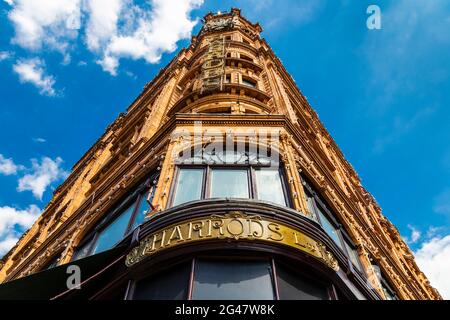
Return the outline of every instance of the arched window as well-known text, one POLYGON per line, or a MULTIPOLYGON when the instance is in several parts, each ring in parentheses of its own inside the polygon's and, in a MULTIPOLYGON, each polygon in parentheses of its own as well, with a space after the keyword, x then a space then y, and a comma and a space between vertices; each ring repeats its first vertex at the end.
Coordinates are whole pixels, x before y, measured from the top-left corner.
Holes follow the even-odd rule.
POLYGON ((247 150, 240 151, 232 150, 214 150, 206 151, 202 149, 190 157, 184 157, 180 154, 180 159, 185 158, 178 163, 176 177, 171 198, 172 207, 191 201, 210 198, 229 198, 254 199, 272 202, 284 206, 289 206, 289 201, 282 169, 279 165, 277 157, 271 154, 265 155, 247 150))

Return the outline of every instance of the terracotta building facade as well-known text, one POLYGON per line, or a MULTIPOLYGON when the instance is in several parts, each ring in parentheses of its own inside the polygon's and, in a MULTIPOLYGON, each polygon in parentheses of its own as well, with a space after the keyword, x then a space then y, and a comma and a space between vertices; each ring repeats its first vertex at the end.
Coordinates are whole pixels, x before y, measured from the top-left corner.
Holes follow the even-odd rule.
POLYGON ((376 201, 362 186, 359 178, 269 45, 260 35, 262 28, 244 18, 238 8, 226 13, 208 14, 199 33, 144 89, 137 99, 106 130, 98 140, 75 165, 69 177, 58 189, 40 217, 0 262, 0 296, 7 297, 109 299, 357 299, 442 299, 413 260, 413 255, 395 227, 383 215, 376 201), (80 289, 67 287, 67 269, 77 265, 81 271, 80 289), (45 286, 49 289, 26 293, 23 288, 45 286))

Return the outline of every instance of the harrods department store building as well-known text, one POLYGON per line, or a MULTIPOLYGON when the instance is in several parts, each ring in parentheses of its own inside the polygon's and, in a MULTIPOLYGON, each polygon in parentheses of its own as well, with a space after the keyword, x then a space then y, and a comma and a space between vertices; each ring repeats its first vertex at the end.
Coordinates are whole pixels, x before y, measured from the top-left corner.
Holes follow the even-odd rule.
POLYGON ((0 262, 0 299, 6 299, 279 299, 442 299, 413 260, 412 253, 395 228, 383 215, 375 200, 362 186, 359 178, 267 42, 260 37, 261 27, 245 19, 237 8, 227 13, 208 14, 199 33, 145 88, 132 104, 106 130, 98 140, 75 165, 71 174, 58 189, 40 217, 0 262), (68 269, 76 265, 81 272, 80 290, 67 286, 68 269))

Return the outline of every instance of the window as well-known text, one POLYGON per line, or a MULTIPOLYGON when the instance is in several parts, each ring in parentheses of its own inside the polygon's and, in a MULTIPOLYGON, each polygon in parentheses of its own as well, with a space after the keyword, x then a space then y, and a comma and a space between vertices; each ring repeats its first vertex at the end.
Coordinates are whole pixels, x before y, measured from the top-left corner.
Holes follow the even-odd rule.
POLYGON ((277 170, 268 170, 263 168, 255 170, 256 184, 257 195, 258 199, 273 202, 285 206, 286 202, 284 195, 283 187, 280 174, 277 170))
POLYGON ((302 178, 308 209, 313 216, 313 219, 317 221, 321 225, 323 229, 338 246, 344 251, 351 262, 359 271, 362 271, 362 267, 356 250, 349 237, 343 229, 339 226, 327 204, 324 202, 305 177, 302 176, 302 178))
POLYGON ((243 85, 255 88, 257 87, 257 82, 252 79, 248 78, 244 78, 243 76, 242 81, 242 83, 243 85))
POLYGON ((362 271, 362 268, 358 253, 355 247, 349 240, 345 239, 344 242, 346 250, 350 259, 353 264, 358 270, 362 271))
POLYGON ((248 45, 250 45, 250 42, 244 38, 243 37, 242 42, 248 45))
POLYGON ((133 297, 134 300, 184 300, 188 298, 188 293, 190 270, 190 263, 185 263, 160 273, 158 275, 142 281, 137 284, 133 297))
POLYGON ((61 255, 61 253, 59 253, 51 258, 41 269, 42 271, 46 270, 51 269, 57 266, 59 262, 61 255))
POLYGON ((91 254, 102 252, 111 248, 118 242, 122 239, 126 231, 134 209, 134 206, 131 206, 123 212, 105 228, 99 232, 97 236, 92 249, 91 254))
POLYGON ((176 205, 187 202, 201 199, 202 191, 204 169, 184 168, 179 171, 177 185, 175 193, 175 198, 172 205, 176 205))
POLYGON ((192 299, 199 300, 232 300, 236 299, 241 300, 274 300, 274 295, 270 272, 270 266, 269 261, 203 261, 201 260, 196 263, 192 299))
POLYGON ((305 277, 301 275, 289 268, 281 264, 276 264, 276 270, 279 294, 280 300, 328 300, 328 296, 327 287, 305 277))
POLYGON ((246 169, 217 169, 215 168, 211 170, 211 198, 221 198, 225 197, 236 198, 249 198, 248 173, 246 169))
POLYGON ((227 74, 226 73, 224 82, 227 83, 231 83, 231 74, 227 74))
POLYGON ((374 262, 372 262, 372 266, 375 273, 378 279, 386 299, 387 300, 398 300, 398 298, 396 294, 383 274, 379 266, 374 262))
POLYGON ((336 296, 330 297, 331 284, 314 278, 313 274, 304 275, 300 273, 293 267, 284 263, 279 263, 270 258, 257 258, 251 259, 235 258, 231 259, 215 257, 195 258, 187 262, 182 262, 159 272, 137 282, 134 290, 128 298, 136 300, 228 300, 325 300, 336 299, 336 296))
POLYGON ((73 256, 72 260, 77 260, 93 254, 99 253, 110 249, 123 239, 124 236, 143 222, 146 214, 149 210, 150 206, 149 202, 153 198, 156 187, 157 177, 155 174, 151 179, 136 189, 131 195, 126 198, 102 220, 86 238, 80 243, 73 256))
POLYGON ((211 198, 228 198, 257 199, 270 202, 284 206, 289 206, 286 189, 281 168, 279 168, 279 164, 276 160, 276 165, 270 166, 274 160, 272 157, 262 156, 256 153, 245 151, 241 152, 224 150, 219 152, 214 151, 207 153, 206 152, 184 160, 183 163, 192 163, 192 166, 179 164, 177 178, 173 187, 172 206, 196 200, 211 198))
POLYGON ((240 54, 240 59, 246 60, 252 62, 254 61, 252 58, 246 55, 242 54, 240 54))
POLYGON ((337 227, 334 226, 334 225, 326 215, 320 209, 320 207, 317 207, 317 214, 319 218, 320 223, 325 231, 334 241, 342 250, 342 245, 341 240, 339 236, 339 232, 337 227))

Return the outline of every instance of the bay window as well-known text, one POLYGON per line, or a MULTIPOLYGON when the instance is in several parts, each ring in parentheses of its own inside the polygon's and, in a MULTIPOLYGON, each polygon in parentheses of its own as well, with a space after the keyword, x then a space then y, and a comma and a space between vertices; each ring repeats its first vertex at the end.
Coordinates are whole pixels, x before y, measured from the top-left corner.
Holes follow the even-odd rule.
POLYGON ((307 276, 299 272, 294 268, 271 258, 257 258, 251 259, 212 257, 208 258, 196 258, 175 265, 136 282, 135 288, 126 298, 136 300, 235 300, 324 300, 337 299, 331 295, 331 283, 325 280, 317 280, 311 273, 307 276))
POLYGON ((270 202, 284 206, 288 206, 289 202, 282 169, 278 165, 274 166, 270 166, 270 160, 254 153, 248 152, 224 151, 222 152, 214 152, 200 160, 195 158, 185 160, 182 164, 178 166, 176 177, 173 188, 171 204, 174 206, 196 200, 214 198, 256 199, 270 202), (196 159, 199 164, 194 164, 196 159), (185 164, 191 162, 194 163, 189 165, 185 164))

